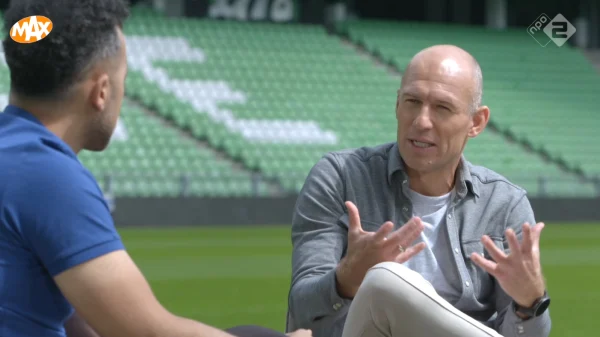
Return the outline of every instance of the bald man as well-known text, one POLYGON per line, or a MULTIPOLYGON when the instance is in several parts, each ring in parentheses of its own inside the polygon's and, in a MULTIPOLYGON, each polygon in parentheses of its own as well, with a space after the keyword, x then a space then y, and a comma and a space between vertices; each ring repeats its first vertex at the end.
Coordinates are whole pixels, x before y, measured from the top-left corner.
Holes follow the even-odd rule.
POLYGON ((312 329, 314 337, 450 337, 516 336, 547 337, 550 332, 549 299, 540 265, 539 244, 543 223, 537 224, 525 191, 492 170, 471 164, 463 154, 467 141, 484 131, 490 116, 489 108, 481 105, 482 75, 477 61, 467 52, 455 46, 441 45, 428 48, 416 54, 404 72, 396 103, 397 141, 381 145, 328 153, 312 168, 300 193, 293 215, 292 240, 293 244, 292 281, 289 298, 288 331, 300 328, 312 329))

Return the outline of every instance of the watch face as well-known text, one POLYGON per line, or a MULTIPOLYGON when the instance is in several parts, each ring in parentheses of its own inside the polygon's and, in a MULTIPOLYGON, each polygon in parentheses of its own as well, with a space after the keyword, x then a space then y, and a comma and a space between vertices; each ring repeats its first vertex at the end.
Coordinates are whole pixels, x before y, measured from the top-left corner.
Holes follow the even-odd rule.
POLYGON ((546 311, 550 304, 550 298, 544 298, 539 304, 536 309, 535 316, 538 316, 542 314, 546 311))

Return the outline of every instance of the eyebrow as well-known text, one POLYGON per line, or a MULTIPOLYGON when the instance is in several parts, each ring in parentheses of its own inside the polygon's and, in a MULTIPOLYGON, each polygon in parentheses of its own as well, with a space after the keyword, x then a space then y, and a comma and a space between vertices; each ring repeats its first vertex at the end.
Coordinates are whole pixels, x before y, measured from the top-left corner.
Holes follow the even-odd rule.
POLYGON ((409 96, 417 98, 421 97, 417 91, 412 90, 408 90, 403 92, 404 91, 399 90, 398 92, 398 96, 401 97, 409 96))
MULTIPOLYGON (((455 99, 450 95, 444 95, 441 97, 437 98, 433 100, 435 103, 441 104, 448 105, 455 108, 457 107, 457 104, 455 104, 456 99, 455 99)), ((419 98, 419 100, 422 95, 416 90, 410 90, 410 89, 403 92, 400 89, 398 93, 401 97, 408 96, 419 98)))
POLYGON ((435 102, 436 102, 443 105, 448 105, 451 107, 457 107, 457 106, 454 102, 454 100, 449 97, 447 98, 436 99, 435 102))

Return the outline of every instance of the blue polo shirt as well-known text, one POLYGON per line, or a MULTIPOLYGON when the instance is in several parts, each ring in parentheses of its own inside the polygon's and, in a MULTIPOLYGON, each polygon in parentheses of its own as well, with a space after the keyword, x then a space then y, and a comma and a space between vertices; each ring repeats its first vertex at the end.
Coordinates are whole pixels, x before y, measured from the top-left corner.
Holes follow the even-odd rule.
POLYGON ((72 267, 110 252, 124 248, 113 222, 110 212, 101 190, 91 173, 83 166, 69 146, 43 126, 33 115, 10 104, 0 115, 0 337, 65 337, 63 325, 74 311, 54 282, 53 277, 72 267))

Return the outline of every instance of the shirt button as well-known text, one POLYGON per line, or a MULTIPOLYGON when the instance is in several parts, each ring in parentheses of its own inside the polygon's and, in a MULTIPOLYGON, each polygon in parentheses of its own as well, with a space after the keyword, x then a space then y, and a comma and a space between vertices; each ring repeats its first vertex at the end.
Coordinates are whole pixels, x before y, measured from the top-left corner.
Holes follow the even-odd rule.
POLYGON ((466 287, 469 287, 470 285, 471 284, 467 281, 468 282, 465 282, 466 287))
POLYGON ((459 253, 459 249, 457 248, 454 249, 455 253, 459 254, 457 253, 459 253))
POLYGON ((407 180, 403 180, 403 184, 406 184, 407 182, 407 180))
POLYGON ((407 207, 403 207, 403 211, 406 212, 408 212, 408 208, 407 207))
POLYGON ((337 303, 333 305, 333 309, 337 311, 341 306, 341 304, 339 303, 337 303))
POLYGON ((519 334, 523 334, 524 332, 524 327, 522 325, 518 325, 517 328, 519 334))
POLYGON ((448 218, 451 219, 452 217, 452 215, 450 214, 448 214, 448 218))

